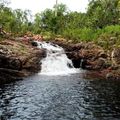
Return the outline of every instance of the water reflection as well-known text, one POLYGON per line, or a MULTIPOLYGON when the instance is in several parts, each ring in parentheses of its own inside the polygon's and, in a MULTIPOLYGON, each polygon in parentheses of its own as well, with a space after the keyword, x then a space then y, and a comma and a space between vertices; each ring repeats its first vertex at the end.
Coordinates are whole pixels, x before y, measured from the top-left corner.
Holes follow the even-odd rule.
POLYGON ((2 119, 11 120, 119 120, 120 118, 120 95, 119 97, 120 89, 120 81, 93 80, 91 79, 87 80, 83 78, 82 78, 80 74, 74 74, 76 75, 66 76, 59 76, 55 77, 49 76, 43 76, 37 75, 27 79, 23 81, 19 81, 15 83, 11 83, 11 84, 0 87, 0 115, 2 119))

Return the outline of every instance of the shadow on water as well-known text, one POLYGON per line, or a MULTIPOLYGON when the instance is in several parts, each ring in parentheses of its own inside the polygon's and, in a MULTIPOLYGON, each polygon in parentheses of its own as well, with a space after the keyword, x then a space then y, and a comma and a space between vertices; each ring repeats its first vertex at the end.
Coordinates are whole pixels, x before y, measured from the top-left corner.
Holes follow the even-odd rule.
POLYGON ((67 76, 51 76, 37 75, 36 73, 36 75, 28 78, 22 81, 19 81, 6 85, 0 87, 0 112, 1 120, 119 120, 120 118, 120 81, 114 81, 102 80, 87 79, 83 77, 82 78, 82 74, 75 74, 67 76))

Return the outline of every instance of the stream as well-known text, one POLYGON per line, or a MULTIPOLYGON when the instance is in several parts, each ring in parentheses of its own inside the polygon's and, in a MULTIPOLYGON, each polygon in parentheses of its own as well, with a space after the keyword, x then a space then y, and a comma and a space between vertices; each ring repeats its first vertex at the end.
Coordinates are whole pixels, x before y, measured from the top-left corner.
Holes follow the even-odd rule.
POLYGON ((0 86, 0 120, 120 120, 120 81, 100 80, 98 77, 97 79, 93 78, 84 78, 86 71, 79 69, 74 68, 71 61, 67 57, 62 48, 56 45, 52 45, 47 43, 39 43, 38 47, 42 47, 46 49, 48 55, 41 61, 42 65, 42 70, 38 73, 23 80, 21 80, 0 86))
POLYGON ((0 115, 2 119, 0 120, 56 120, 119 120, 120 118, 120 81, 93 80, 91 79, 87 80, 83 78, 82 78, 81 74, 74 74, 67 76, 52 76, 40 75, 36 74, 36 75, 26 79, 22 81, 19 81, 6 85, 0 87, 0 115))

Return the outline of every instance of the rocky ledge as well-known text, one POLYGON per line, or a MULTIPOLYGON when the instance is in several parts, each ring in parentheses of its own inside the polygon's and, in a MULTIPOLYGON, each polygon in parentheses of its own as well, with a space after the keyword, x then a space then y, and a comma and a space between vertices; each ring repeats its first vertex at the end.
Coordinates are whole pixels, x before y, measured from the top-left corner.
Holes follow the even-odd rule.
POLYGON ((64 48, 67 55, 69 59, 71 59, 73 61, 74 67, 78 68, 80 67, 87 70, 94 72, 92 73, 97 73, 97 76, 107 79, 118 80, 120 79, 120 48, 117 47, 112 49, 113 50, 105 50, 101 47, 97 45, 92 42, 86 42, 88 43, 83 42, 75 44, 66 42, 65 40, 57 39, 52 41, 54 42, 52 43, 58 44, 58 45, 63 47, 64 48))
POLYGON ((39 49, 35 47, 33 47, 30 43, 26 43, 21 40, 22 41, 12 40, 3 40, 1 41, 0 42, 0 84, 5 83, 7 83, 13 81, 17 79, 17 80, 27 76, 32 75, 32 74, 41 70, 40 60, 44 57, 45 57, 45 51, 43 49, 39 49))

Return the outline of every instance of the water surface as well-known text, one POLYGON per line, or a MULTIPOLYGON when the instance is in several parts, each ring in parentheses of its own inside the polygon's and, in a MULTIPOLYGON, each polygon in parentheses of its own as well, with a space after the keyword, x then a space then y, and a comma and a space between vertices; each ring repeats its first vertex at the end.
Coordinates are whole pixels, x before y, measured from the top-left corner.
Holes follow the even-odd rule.
POLYGON ((1 120, 3 119, 10 120, 120 120, 120 81, 95 80, 91 79, 84 79, 80 73, 79 74, 75 74, 66 76, 49 76, 41 75, 35 74, 37 75, 24 79, 23 81, 19 81, 6 85, 0 87, 0 112, 1 120))

